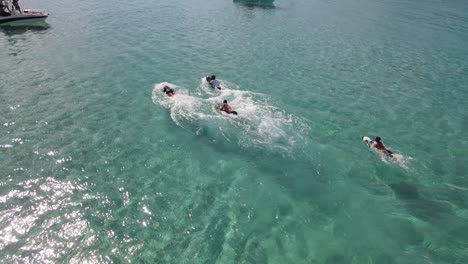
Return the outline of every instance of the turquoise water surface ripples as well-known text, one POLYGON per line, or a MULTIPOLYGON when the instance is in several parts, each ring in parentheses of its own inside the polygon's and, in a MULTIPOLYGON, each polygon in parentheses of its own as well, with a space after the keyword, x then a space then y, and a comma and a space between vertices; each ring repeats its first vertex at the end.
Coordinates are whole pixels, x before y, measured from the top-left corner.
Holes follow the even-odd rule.
POLYGON ((466 263, 468 259, 468 182, 467 178, 468 120, 468 63, 468 5, 462 1, 274 1, 274 5, 260 6, 234 1, 112 1, 21 1, 22 6, 49 10, 48 27, 18 28, 0 27, 0 259, 6 263, 324 263, 466 263), (385 143, 404 158, 397 161, 381 157, 361 142, 361 137, 381 135, 385 143), (226 88, 222 93, 212 91, 201 79, 207 74, 216 74, 226 88), (226 98, 240 115, 223 115, 213 108, 226 98), (161 83, 174 85, 177 95, 172 99, 159 93, 161 83))

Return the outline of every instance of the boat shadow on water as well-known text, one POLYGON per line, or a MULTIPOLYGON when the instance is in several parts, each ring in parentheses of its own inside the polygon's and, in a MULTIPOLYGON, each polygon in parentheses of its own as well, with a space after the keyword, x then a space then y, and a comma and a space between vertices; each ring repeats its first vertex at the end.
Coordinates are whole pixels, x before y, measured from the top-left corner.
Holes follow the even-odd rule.
POLYGON ((25 32, 30 32, 39 33, 44 32, 50 28, 50 25, 46 23, 40 24, 20 26, 12 26, 6 25, 0 26, 0 32, 6 35, 7 36, 12 36, 27 33, 25 32))
POLYGON ((275 1, 265 0, 267 1, 257 0, 234 0, 233 2, 238 5, 243 6, 250 8, 255 8, 272 9, 276 8, 273 2, 275 1))

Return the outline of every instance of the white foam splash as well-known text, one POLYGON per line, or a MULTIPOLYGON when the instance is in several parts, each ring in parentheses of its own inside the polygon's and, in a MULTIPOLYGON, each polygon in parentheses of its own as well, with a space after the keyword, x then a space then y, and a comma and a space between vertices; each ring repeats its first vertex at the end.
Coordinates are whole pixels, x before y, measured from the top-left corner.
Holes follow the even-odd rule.
POLYGON ((405 156, 401 154, 392 154, 392 156, 390 157, 386 155, 379 151, 380 157, 381 155, 381 160, 386 163, 392 163, 397 165, 405 169, 409 169, 408 165, 409 163, 413 158, 408 156, 405 156))
POLYGON ((153 102, 169 109, 171 118, 177 125, 193 132, 198 135, 207 135, 215 137, 220 137, 229 142, 236 142, 243 147, 251 147, 275 149, 281 152, 291 152, 305 141, 303 134, 308 128, 300 119, 287 114, 269 103, 269 99, 266 95, 247 91, 243 91, 229 88, 239 88, 234 85, 221 80, 223 90, 219 91, 211 88, 203 77, 200 87, 193 93, 207 98, 191 96, 186 88, 165 82, 155 85, 152 96, 153 102), (238 112, 238 116, 222 112, 217 109, 224 99, 238 112), (175 90, 176 95, 171 98, 161 91, 165 85, 175 90))

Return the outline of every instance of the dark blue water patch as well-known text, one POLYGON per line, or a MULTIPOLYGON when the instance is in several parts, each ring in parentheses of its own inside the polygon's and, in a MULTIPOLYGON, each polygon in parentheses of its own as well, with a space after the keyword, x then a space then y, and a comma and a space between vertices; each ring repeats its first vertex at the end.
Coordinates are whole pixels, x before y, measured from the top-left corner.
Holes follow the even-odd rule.
POLYGON ((192 208, 190 209, 192 219, 200 218, 205 216, 207 210, 214 207, 218 198, 220 194, 224 194, 229 190, 231 182, 226 180, 224 181, 215 181, 209 184, 203 185, 196 185, 193 191, 199 193, 196 201, 189 203, 188 208, 192 208))
POLYGON ((264 249, 261 244, 260 241, 254 240, 253 240, 249 243, 247 243, 245 250, 243 254, 243 259, 248 263, 268 263, 268 254, 264 249))
POLYGON ((435 239, 430 240, 425 243, 423 247, 424 249, 431 258, 442 263, 456 263, 458 264, 467 263, 468 259, 468 255, 465 249, 466 249, 468 245, 465 241, 467 227, 465 223, 465 225, 458 228, 452 229, 452 231, 442 234, 435 239))
POLYGON ((403 200, 412 200, 419 199, 420 197, 419 192, 416 186, 408 183, 402 182, 401 183, 391 184, 390 185, 390 186, 394 191, 398 198, 399 198, 403 200))
POLYGON ((397 263, 395 259, 389 255, 385 254, 378 254, 373 258, 375 262, 375 263, 384 264, 393 264, 397 263))
POLYGON ((441 185, 436 187, 432 193, 434 198, 440 201, 445 201, 449 203, 451 203, 460 208, 464 209, 468 209, 468 190, 462 187, 461 188, 457 186, 453 185, 443 184, 441 185))
POLYGON ((394 223, 396 224, 396 231, 397 229, 400 236, 401 241, 402 245, 407 245, 414 246, 421 245, 424 241, 424 235, 422 231, 417 229, 413 222, 406 220, 400 219, 396 219, 394 223))
POLYGON ((390 188, 394 191, 397 198, 404 202, 410 213, 417 217, 428 221, 432 221, 439 220, 443 219, 445 215, 454 215, 453 211, 445 206, 439 202, 432 201, 424 197, 420 194, 417 186, 413 184, 404 182, 398 182, 400 183, 389 184, 390 188))
POLYGON ((226 239, 226 235, 228 231, 230 220, 228 216, 229 208, 223 207, 216 210, 216 217, 211 218, 210 222, 204 232, 203 246, 200 250, 202 254, 208 256, 207 261, 212 263, 216 262, 221 255, 226 239))
POLYGON ((352 262, 350 258, 340 254, 334 254, 326 258, 324 264, 344 264, 352 262))
POLYGON ((14 26, 2 25, 0 28, 0 33, 4 34, 8 37, 19 35, 27 33, 42 33, 50 28, 50 25, 46 23, 47 24, 41 24, 25 26, 14 26))

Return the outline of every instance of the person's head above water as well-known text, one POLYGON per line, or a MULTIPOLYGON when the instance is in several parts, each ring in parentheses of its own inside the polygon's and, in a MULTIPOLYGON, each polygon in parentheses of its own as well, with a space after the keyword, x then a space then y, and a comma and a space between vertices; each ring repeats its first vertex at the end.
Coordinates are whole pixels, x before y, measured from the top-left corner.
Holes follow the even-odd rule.
POLYGON ((216 79, 216 77, 217 76, 213 75, 210 77, 212 80, 216 79))
POLYGON ((227 103, 227 100, 224 100, 223 103, 227 103))
POLYGON ((381 137, 380 136, 376 136, 375 141, 380 143, 381 139, 381 137))

